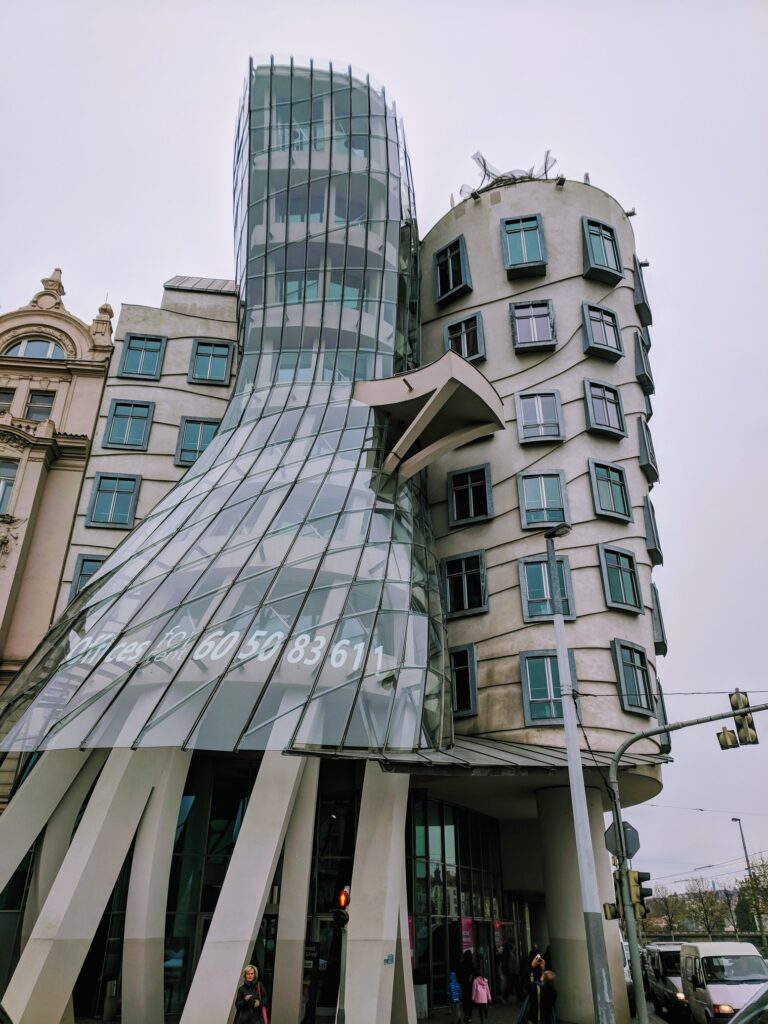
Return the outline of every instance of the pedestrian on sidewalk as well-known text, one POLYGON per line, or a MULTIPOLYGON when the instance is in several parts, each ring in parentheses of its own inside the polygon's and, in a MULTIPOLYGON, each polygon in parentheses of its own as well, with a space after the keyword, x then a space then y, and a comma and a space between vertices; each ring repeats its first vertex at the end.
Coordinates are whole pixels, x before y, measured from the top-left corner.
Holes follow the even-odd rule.
POLYGON ((458 1024, 461 1020, 462 994, 462 990, 455 972, 451 971, 449 975, 447 990, 448 999, 451 1009, 451 1019, 454 1024, 458 1024))
POLYGON ((235 1024, 268 1024, 267 1009, 266 1011, 267 996, 265 988, 259 978, 258 969, 250 963, 243 971, 243 983, 238 990, 236 1001, 237 1015, 235 1019, 235 1024))
POLYGON ((472 1019, 473 1006, 472 999, 472 985, 477 972, 476 971, 473 955, 471 949, 466 949, 463 954, 459 974, 459 978, 462 994, 462 1000, 464 1012, 464 1020, 465 1024, 469 1024, 472 1019))
POLYGON ((530 993, 528 1012, 528 1020, 533 1024, 555 1024, 555 1005, 557 997, 554 972, 546 968, 546 964, 542 959, 540 964, 541 968, 541 975, 539 979, 532 981, 530 993))
POLYGON ((488 1006, 492 1001, 489 983, 481 967, 473 982, 472 991, 473 1004, 478 1007, 479 1017, 481 1023, 487 1020, 487 1014, 488 1006))

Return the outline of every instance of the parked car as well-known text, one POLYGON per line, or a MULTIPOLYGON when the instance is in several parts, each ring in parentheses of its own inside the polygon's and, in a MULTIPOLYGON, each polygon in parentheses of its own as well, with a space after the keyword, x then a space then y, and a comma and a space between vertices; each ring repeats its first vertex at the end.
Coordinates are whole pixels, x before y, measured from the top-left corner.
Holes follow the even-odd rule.
POLYGON ((629 943, 621 939, 621 946, 623 962, 623 967, 629 1005, 630 1014, 633 1018, 636 1014, 636 1003, 630 965, 629 943))
POLYGON ((682 943, 680 951, 683 989, 693 1021, 697 1024, 710 1024, 717 1021, 731 1021, 735 1015, 768 980, 768 967, 753 944, 739 942, 682 943))
POLYGON ((758 990, 755 994, 732 1019, 732 1024, 768 1024, 768 984, 758 990))
POLYGON ((657 1014, 666 1015, 670 1021, 682 1021, 687 1019, 688 1011, 687 1003, 682 987, 680 960, 681 943, 660 942, 648 945, 645 950, 646 958, 646 973, 649 997, 657 1014))

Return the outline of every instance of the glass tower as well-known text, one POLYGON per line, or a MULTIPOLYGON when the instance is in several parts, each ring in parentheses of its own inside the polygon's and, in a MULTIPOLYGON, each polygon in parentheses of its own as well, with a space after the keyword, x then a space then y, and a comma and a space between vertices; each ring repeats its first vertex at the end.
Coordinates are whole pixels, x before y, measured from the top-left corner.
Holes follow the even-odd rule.
POLYGON ((238 121, 234 159, 235 250, 239 300, 240 365, 235 392, 216 438, 181 481, 119 547, 70 606, 6 693, 3 706, 4 749, 173 746, 222 751, 281 749, 326 750, 364 757, 366 752, 440 747, 451 731, 451 719, 438 565, 432 541, 422 473, 409 479, 383 470, 384 459, 400 432, 388 415, 355 398, 356 381, 385 378, 415 368, 419 359, 418 242, 410 171, 401 125, 384 92, 345 69, 294 66, 251 65, 238 121))

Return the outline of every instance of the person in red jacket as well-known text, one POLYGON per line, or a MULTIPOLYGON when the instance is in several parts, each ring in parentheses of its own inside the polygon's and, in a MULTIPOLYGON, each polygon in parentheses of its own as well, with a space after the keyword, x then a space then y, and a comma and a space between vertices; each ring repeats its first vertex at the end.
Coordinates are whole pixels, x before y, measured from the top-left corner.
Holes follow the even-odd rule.
POLYGON ((492 1000, 489 982, 484 973, 482 966, 472 983, 472 997, 473 1005, 478 1007, 480 1022, 487 1021, 487 1009, 492 1000))

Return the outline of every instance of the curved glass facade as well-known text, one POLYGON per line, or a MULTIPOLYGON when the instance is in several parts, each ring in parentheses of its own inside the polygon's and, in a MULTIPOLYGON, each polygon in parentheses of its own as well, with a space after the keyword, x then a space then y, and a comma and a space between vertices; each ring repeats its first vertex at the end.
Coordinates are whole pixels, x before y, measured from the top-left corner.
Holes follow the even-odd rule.
POLYGON ((189 472, 117 549, 65 613, 5 695, 5 749, 143 746, 178 746, 212 750, 325 749, 359 753, 440 746, 451 727, 442 608, 423 480, 383 472, 383 458, 399 435, 387 416, 352 398, 355 380, 387 377, 418 365, 418 242, 411 179, 401 126, 384 93, 345 70, 252 64, 238 123, 234 164, 235 247, 240 300, 240 364, 236 390, 218 434, 189 472))

